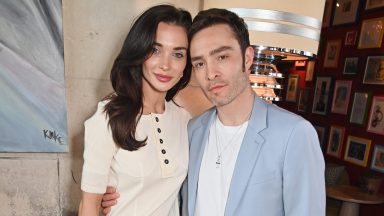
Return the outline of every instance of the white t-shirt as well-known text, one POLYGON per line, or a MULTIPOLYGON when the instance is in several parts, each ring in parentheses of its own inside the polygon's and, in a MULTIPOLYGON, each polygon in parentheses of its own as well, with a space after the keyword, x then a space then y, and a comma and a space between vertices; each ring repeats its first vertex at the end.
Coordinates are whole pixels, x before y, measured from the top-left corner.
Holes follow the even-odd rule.
POLYGON ((225 208, 227 200, 232 177, 238 154, 248 125, 248 121, 238 126, 224 126, 216 116, 216 119, 211 126, 210 129, 208 142, 205 148, 200 168, 196 203, 195 216, 223 216, 225 212, 225 208), (218 162, 218 156, 220 156, 220 160, 218 162))
POLYGON ((100 102, 96 113, 85 122, 85 139, 84 160, 81 187, 84 192, 103 194, 108 185, 115 186, 120 194, 117 205, 113 206, 110 215, 120 215, 141 216, 154 215, 158 216, 179 215, 178 194, 181 185, 186 177, 188 165, 188 146, 187 123, 191 117, 185 110, 177 106, 172 102, 165 102, 165 112, 161 114, 151 114, 141 116, 136 129, 136 138, 140 140, 148 137, 146 146, 142 147, 136 151, 128 151, 118 147, 114 143, 110 129, 107 124, 108 119, 103 111, 106 102, 100 102))

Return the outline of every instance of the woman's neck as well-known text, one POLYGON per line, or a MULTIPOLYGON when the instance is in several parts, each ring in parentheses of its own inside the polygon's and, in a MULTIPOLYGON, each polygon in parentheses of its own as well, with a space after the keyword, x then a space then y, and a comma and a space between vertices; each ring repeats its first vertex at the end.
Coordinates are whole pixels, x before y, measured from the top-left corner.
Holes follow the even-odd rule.
POLYGON ((160 92, 156 91, 147 84, 149 83, 143 82, 143 114, 147 114, 154 113, 160 114, 164 112, 165 110, 165 102, 166 92, 160 92))
POLYGON ((152 99, 146 98, 144 95, 143 102, 143 114, 157 113, 158 114, 164 113, 165 109, 165 98, 161 98, 160 97, 161 101, 158 99, 152 99))

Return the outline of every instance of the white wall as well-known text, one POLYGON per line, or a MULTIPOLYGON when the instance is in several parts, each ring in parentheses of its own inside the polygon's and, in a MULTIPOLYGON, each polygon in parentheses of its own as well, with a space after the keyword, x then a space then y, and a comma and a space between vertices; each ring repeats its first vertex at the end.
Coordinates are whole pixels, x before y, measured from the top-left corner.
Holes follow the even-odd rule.
MULTIPOLYGON (((97 102, 112 91, 109 80, 109 73, 112 63, 118 52, 129 29, 133 18, 145 9, 152 5, 165 2, 157 0, 116 0, 112 1, 98 0, 83 0, 79 1, 63 0, 63 5, 65 64, 66 94, 68 123, 68 136, 69 152, 60 154, 32 153, 0 153, 0 216, 31 216, 76 215, 81 193, 80 188, 83 146, 83 137, 84 131, 83 122, 92 115, 96 108, 97 102)), ((198 12, 200 1, 180 0, 166 1, 189 10, 193 16, 198 12)), ((195 87, 190 87, 183 93, 189 97, 180 97, 180 101, 186 102, 193 97, 201 97, 199 89, 195 87)), ((197 105, 194 101, 191 105, 196 113, 202 110, 197 105)), ((209 105, 207 101, 203 104, 209 105)))

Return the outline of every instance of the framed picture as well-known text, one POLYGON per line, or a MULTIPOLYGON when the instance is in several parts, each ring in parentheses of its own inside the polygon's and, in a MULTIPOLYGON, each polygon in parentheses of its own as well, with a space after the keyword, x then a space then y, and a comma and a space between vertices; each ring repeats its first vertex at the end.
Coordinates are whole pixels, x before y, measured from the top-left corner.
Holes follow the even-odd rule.
POLYGON ((295 62, 295 67, 305 67, 306 63, 306 61, 304 60, 298 60, 296 61, 295 62))
POLYGON ((368 56, 366 64, 366 66, 363 81, 364 84, 369 84, 384 85, 384 56, 368 56))
POLYGON ((363 125, 365 124, 368 116, 369 103, 371 99, 371 93, 365 92, 355 92, 352 104, 352 106, 350 114, 349 122, 354 124, 363 125))
POLYGON ((372 9, 382 7, 384 6, 384 0, 367 0, 366 3, 365 9, 368 10, 368 9, 372 9))
POLYGON ((312 81, 313 77, 314 70, 315 66, 315 61, 308 61, 307 64, 305 76, 305 81, 312 81))
POLYGON ((354 46, 356 41, 357 35, 357 31, 348 31, 346 34, 344 45, 347 46, 354 46))
POLYGON ((327 150, 327 154, 333 156, 337 158, 339 158, 341 157, 342 145, 344 140, 344 136, 345 128, 340 126, 333 126, 335 125, 331 126, 329 136, 327 150))
POLYGON ((357 12, 359 7, 359 0, 338 0, 337 2, 339 6, 335 7, 332 25, 338 25, 342 24, 351 23, 355 22, 357 16, 357 12))
POLYGON ((305 89, 301 89, 299 93, 298 107, 298 111, 302 112, 306 112, 308 107, 308 103, 309 99, 310 89, 306 88, 305 89))
POLYGON ((339 58, 341 45, 341 40, 332 40, 328 41, 326 46, 326 50, 325 54, 323 67, 327 68, 336 68, 338 65, 339 58))
POLYGON ((341 114, 347 114, 350 96, 352 84, 352 81, 344 80, 337 80, 335 83, 333 98, 331 110, 331 112, 341 114))
POLYGON ((384 173, 384 146, 376 144, 374 150, 372 158, 371 167, 371 169, 379 172, 384 173))
POLYGON ((326 129, 326 128, 322 126, 314 125, 314 127, 317 133, 319 140, 319 142, 322 149, 323 146, 325 137, 326 129))
POLYGON ((384 121, 383 117, 384 113, 384 96, 374 96, 372 102, 372 103, 369 120, 368 122, 367 131, 374 133, 381 134, 379 135, 384 135, 384 121))
POLYGON ((346 57, 345 60, 343 72, 344 75, 355 75, 357 74, 358 66, 358 62, 359 58, 357 57, 346 57))
POLYGON ((312 113, 326 115, 327 107, 328 107, 329 91, 331 83, 331 77, 317 77, 315 90, 313 104, 312 109, 312 113))
POLYGON ((363 20, 360 35, 358 46, 359 49, 366 48, 377 48, 381 47, 384 29, 384 17, 380 17, 380 18, 369 19, 367 20, 363 20))
POLYGON ((298 89, 299 81, 299 75, 297 74, 290 74, 288 78, 287 90, 286 97, 286 101, 295 102, 296 102, 298 89))
POLYGON ((328 27, 330 26, 331 16, 332 14, 333 0, 326 0, 325 2, 323 18, 322 23, 322 27, 328 27))
POLYGON ((370 151, 371 140, 363 138, 352 136, 348 136, 347 144, 344 156, 344 160, 360 166, 366 167, 368 159, 369 149, 370 151))

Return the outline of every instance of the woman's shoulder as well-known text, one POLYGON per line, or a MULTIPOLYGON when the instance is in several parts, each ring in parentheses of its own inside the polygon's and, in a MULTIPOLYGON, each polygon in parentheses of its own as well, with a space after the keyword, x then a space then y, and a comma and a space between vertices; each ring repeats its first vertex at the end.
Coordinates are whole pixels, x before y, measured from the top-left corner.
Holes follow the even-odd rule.
POLYGON ((168 101, 167 103, 166 101, 167 107, 169 110, 169 112, 180 115, 181 116, 184 118, 188 119, 188 120, 192 118, 191 114, 184 108, 178 105, 174 102, 172 101, 168 101))
POLYGON ((107 121, 107 116, 105 111, 105 107, 108 103, 108 100, 101 100, 103 101, 99 101, 97 105, 97 108, 93 115, 85 121, 85 125, 86 124, 90 122, 98 122, 102 121, 103 122, 107 121))

